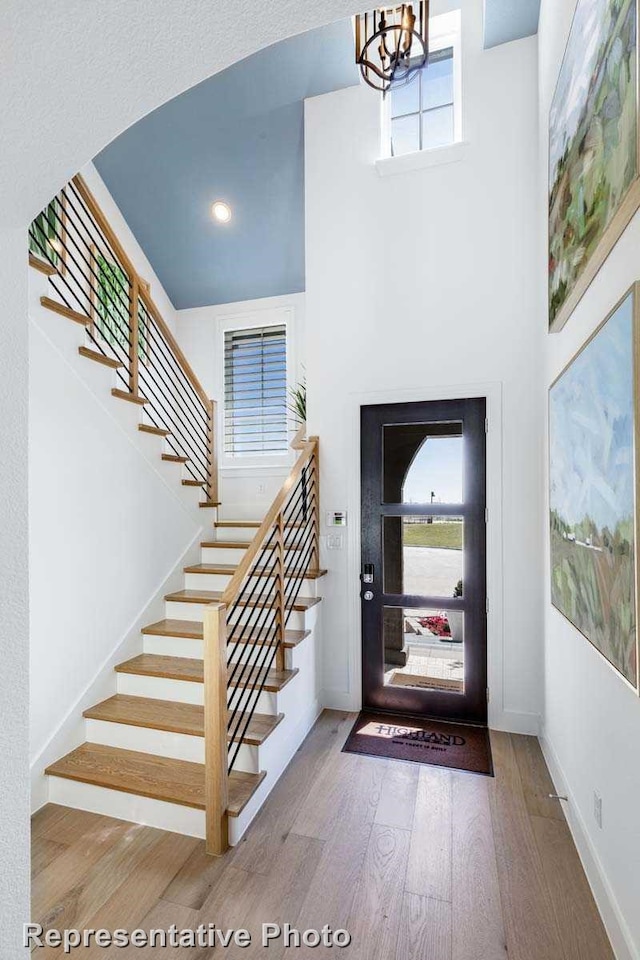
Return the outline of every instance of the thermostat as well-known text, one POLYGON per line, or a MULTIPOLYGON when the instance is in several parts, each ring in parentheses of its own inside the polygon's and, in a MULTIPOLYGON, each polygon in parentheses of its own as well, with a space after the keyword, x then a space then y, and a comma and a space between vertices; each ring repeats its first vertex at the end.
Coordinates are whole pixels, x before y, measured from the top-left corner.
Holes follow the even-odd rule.
POLYGON ((346 511, 334 511, 326 513, 326 523, 328 527, 347 527, 347 515, 346 511))

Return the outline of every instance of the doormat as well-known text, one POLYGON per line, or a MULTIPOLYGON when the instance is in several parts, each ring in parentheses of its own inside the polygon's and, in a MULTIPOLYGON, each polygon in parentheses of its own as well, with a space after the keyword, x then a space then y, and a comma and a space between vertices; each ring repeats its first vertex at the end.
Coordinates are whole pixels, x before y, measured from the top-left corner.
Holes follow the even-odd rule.
POLYGON ((361 711, 342 749, 346 752, 428 764, 493 776, 493 767, 488 728, 441 721, 366 712, 361 711))
POLYGON ((416 687, 426 689, 443 690, 461 692, 463 688, 463 681, 458 679, 438 677, 429 677, 422 675, 415 675, 410 673, 406 673, 396 670, 393 673, 389 681, 390 685, 416 687))

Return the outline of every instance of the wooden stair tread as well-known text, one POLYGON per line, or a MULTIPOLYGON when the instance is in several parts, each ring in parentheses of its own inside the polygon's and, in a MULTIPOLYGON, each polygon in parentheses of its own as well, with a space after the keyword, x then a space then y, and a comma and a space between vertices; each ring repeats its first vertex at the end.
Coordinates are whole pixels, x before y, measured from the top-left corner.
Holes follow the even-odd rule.
MULTIPOLYGON (((241 549, 246 550, 250 545, 250 541, 229 541, 214 540, 210 541, 203 541, 199 544, 202 548, 225 549, 241 549)), ((303 546, 297 545, 287 548, 291 550, 301 550, 303 546)))
MULTIPOLYGON (((205 806, 205 788, 204 765, 91 743, 85 743, 45 769, 47 775, 60 777, 119 791, 203 810, 205 806)), ((230 816, 238 816, 264 778, 265 773, 252 774, 233 770, 229 776, 229 800, 227 809, 230 816)))
POLYGON ((90 317, 72 309, 46 296, 41 296, 40 301, 41 305, 46 308, 84 326, 90 325, 91 321, 90 317))
POLYGON ((117 388, 112 388, 111 393, 114 397, 139 405, 147 404, 149 401, 145 398, 141 396, 132 394, 126 391, 121 390, 117 388))
MULTIPOLYGON (((222 564, 200 563, 183 568, 185 573, 208 575, 227 575, 232 576, 237 570, 237 564, 222 564)), ((254 567, 251 571, 251 576, 276 576, 277 571, 263 567, 259 568, 254 567)), ((327 570, 309 569, 304 574, 304 579, 317 579, 327 574, 327 570)), ((295 567, 292 571, 288 571, 288 573, 295 573, 295 567)))
MULTIPOLYGON (((195 479, 186 478, 182 479, 182 485, 192 487, 202 487, 205 485, 205 481, 199 481, 195 479)), ((187 462, 185 458, 185 462, 187 462)))
MULTIPOLYGON (((309 568, 304 572, 303 579, 312 580, 321 578, 327 574, 327 570, 325 569, 309 568)), ((261 568, 253 568, 252 573, 253 576, 264 576, 269 574, 269 570, 266 568, 261 568)), ((288 576, 297 572, 301 572, 301 568, 293 568, 287 571, 288 576)))
MULTIPOLYGON (((214 524, 215 527, 224 528, 240 528, 257 529, 262 525, 262 521, 246 520, 217 520, 214 524)), ((285 529, 292 529, 301 527, 302 523, 296 522, 298 523, 285 523, 285 529)))
MULTIPOLYGON (((159 730, 192 736, 204 737, 204 707, 200 705, 117 694, 84 711, 85 718, 159 730)), ((261 745, 282 720, 284 715, 253 714, 242 740, 250 745, 261 745)), ((238 729, 243 729, 246 718, 241 723, 238 729)))
MULTIPOLYGON (((204 603, 220 602, 223 595, 223 591, 198 590, 185 589, 164 596, 165 600, 171 602, 204 603)), ((293 606, 293 610, 299 612, 303 612, 318 604, 322 598, 311 598, 299 597, 293 606)), ((260 606, 265 606, 265 603, 256 604, 251 605, 260 606)))
MULTIPOLYGON (((127 661, 116 666, 116 672, 199 683, 204 683, 204 660, 142 653, 127 661)), ((268 671, 260 671, 260 676, 266 672, 266 678, 264 689, 270 692, 278 692, 298 673, 297 669, 280 671, 273 669, 268 671)), ((256 678, 256 668, 247 670, 241 680, 238 675, 229 686, 247 686, 253 683, 256 678)), ((228 672, 230 673, 234 665, 230 663, 228 672)))
POLYGON ((167 453, 163 453, 161 457, 163 461, 175 463, 184 464, 188 462, 188 458, 180 455, 167 453))
MULTIPOLYGON (((220 506, 220 502, 211 500, 200 501, 199 506, 201 508, 205 508, 216 507, 220 506)), ((203 486, 204 484, 199 483, 198 486, 203 486)))
POLYGON ((94 350, 85 346, 81 346, 77 349, 80 355, 86 358, 99 363, 112 369, 117 369, 123 366, 121 362, 102 353, 100 351, 94 350))
MULTIPOLYGON (((203 622, 174 619, 164 619, 143 628, 141 632, 145 635, 177 637, 181 638, 203 640, 203 622)), ((285 639, 284 644, 285 648, 292 648, 296 646, 311 633, 307 630, 287 630, 285 632, 285 639)), ((267 637, 265 630, 251 633, 243 642, 247 644, 256 643, 262 645, 267 637)))
POLYGON ((253 528, 258 529, 261 525, 261 521, 247 520, 217 520, 214 524, 215 527, 224 528, 253 528))
POLYGON ((29 255, 29 266, 41 272, 49 277, 56 275, 58 271, 56 267, 46 261, 41 259, 30 252, 29 255))
POLYGON ((143 423, 138 425, 138 429, 143 432, 163 437, 167 437, 171 435, 171 431, 166 429, 153 426, 148 424, 143 423))

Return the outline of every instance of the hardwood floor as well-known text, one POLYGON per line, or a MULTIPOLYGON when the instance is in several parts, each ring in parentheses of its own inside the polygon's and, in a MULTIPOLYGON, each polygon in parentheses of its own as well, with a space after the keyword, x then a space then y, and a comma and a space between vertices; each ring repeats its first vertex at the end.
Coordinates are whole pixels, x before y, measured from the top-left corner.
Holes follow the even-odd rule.
MULTIPOLYGON (((173 923, 183 930, 214 922, 220 928, 248 928, 254 937, 251 948, 240 950, 181 948, 162 950, 163 956, 202 959, 234 953, 245 957, 308 958, 348 956, 352 960, 613 960, 613 955, 559 804, 547 798, 553 787, 536 738, 492 732, 496 779, 433 767, 340 753, 354 716, 326 710, 301 747, 243 841, 223 859, 207 858, 201 841, 53 805, 46 806, 32 818, 33 872, 32 920, 51 928, 166 929, 173 923), (280 941, 260 947, 261 923, 288 923, 298 929, 347 928, 353 941, 347 949, 317 947, 286 950, 280 941)), ((93 948, 73 951, 83 957, 122 957, 123 950, 93 948)), ((61 956, 61 949, 43 948, 38 956, 61 956)), ((131 950, 145 960, 152 948, 131 950)))

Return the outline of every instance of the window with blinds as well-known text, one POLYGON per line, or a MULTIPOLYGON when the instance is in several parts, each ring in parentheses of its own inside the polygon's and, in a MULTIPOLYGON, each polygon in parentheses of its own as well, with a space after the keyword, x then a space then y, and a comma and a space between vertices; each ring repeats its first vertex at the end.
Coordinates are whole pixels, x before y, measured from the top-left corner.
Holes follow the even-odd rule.
POLYGON ((225 332, 224 357, 224 451, 230 457, 250 457, 283 453, 288 450, 287 415, 286 326, 279 325, 243 330, 230 330, 225 332))

